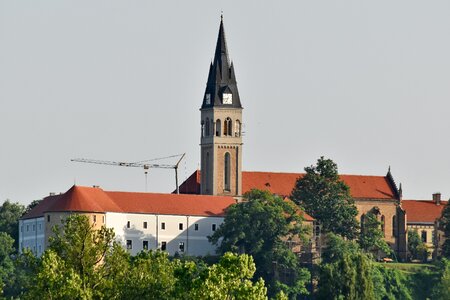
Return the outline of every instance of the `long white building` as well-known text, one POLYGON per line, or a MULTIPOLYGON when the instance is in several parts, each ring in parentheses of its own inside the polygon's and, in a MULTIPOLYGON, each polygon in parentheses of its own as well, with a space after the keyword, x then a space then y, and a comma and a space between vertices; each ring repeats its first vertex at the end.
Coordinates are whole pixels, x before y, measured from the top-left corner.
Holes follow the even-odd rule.
POLYGON ((105 191, 98 187, 89 187, 73 186, 64 194, 48 196, 37 206, 21 219, 19 223, 19 249, 29 248, 39 257, 46 248, 54 225, 61 225, 61 221, 69 214, 75 213, 87 215, 96 228, 103 226, 114 229, 117 241, 121 243, 133 255, 144 249, 160 249, 166 251, 172 256, 176 253, 196 256, 211 255, 215 254, 215 247, 207 240, 223 222, 226 208, 237 202, 234 198, 223 196, 189 195, 124 192, 115 192, 105 191))

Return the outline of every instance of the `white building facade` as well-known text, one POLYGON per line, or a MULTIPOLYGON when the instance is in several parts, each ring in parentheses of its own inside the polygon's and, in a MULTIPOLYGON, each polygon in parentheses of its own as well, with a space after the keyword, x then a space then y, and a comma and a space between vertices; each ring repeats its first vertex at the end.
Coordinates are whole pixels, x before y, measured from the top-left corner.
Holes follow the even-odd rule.
POLYGON ((46 197, 32 210, 19 221, 19 250, 29 249, 38 256, 42 255, 48 245, 48 240, 52 233, 52 228, 56 225, 61 225, 61 220, 74 213, 88 216, 90 221, 95 225, 93 229, 99 229, 103 226, 113 229, 118 242, 134 256, 142 250, 158 250, 166 251, 171 255, 203 256, 216 254, 216 247, 209 242, 208 237, 212 235, 224 221, 225 211, 228 207, 237 202, 231 197, 224 197, 197 195, 158 194, 148 193, 108 192, 96 187, 86 187, 74 186, 65 193, 55 196, 46 197))

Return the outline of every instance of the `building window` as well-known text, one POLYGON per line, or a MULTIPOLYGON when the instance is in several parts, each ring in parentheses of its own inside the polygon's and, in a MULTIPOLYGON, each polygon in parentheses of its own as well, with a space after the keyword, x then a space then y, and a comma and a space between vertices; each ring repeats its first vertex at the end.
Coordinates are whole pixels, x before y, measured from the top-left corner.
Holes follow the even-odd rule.
POLYGON ((362 214, 360 218, 361 233, 362 232, 364 232, 365 216, 365 214, 362 214))
POLYGON ((381 230, 384 237, 385 235, 385 217, 383 214, 381 217, 381 230))
POLYGON ((143 222, 143 228, 146 229, 147 229, 147 222, 143 222))
POLYGON ((167 247, 167 244, 164 240, 161 244, 161 250, 164 251, 165 251, 167 247))
POLYGON ((212 224, 212 231, 216 231, 216 224, 212 224))
POLYGON ((179 223, 179 230, 183 230, 183 223, 179 223))
POLYGON ((93 222, 96 223, 96 215, 93 215, 93 222))
POLYGON ((41 247, 41 245, 38 246, 39 252, 39 253, 42 252, 41 247))
POLYGON ((218 119, 216 121, 216 136, 219 137, 221 136, 221 121, 222 120, 218 119))
POLYGON ((185 248, 184 244, 185 246, 184 242, 180 242, 179 245, 179 250, 180 252, 184 252, 185 248))
POLYGON ((161 225, 161 230, 165 230, 166 226, 165 227, 165 222, 162 222, 161 225))
POLYGON ((47 221, 50 222, 50 215, 47 215, 47 221))
POLYGON ((33 225, 33 229, 31 230, 35 231, 36 229, 34 223, 33 225))
POLYGON ((241 124, 239 120, 236 120, 235 125, 235 136, 237 137, 241 136, 241 124))
POLYGON ((27 225, 27 233, 29 230, 29 225, 27 225))
POLYGON ((42 225, 43 224, 39 223, 39 227, 38 227, 40 231, 42 228, 41 224, 42 225))
POLYGON ((148 241, 145 241, 144 239, 143 244, 143 248, 144 250, 148 250, 148 241))
POLYGON ((194 230, 197 231, 199 230, 199 225, 198 224, 194 224, 194 230))
POLYGON ((130 228, 130 221, 127 221, 127 228, 130 228))
POLYGON ((23 232, 23 226, 22 224, 20 228, 21 232, 23 232))
POLYGON ((132 249, 132 241, 131 240, 127 240, 126 243, 127 250, 128 249, 132 249))
POLYGON ((224 136, 232 136, 232 122, 231 118, 227 117, 224 122, 224 136))
POLYGON ((421 236, 422 242, 426 243, 427 241, 427 231, 423 230, 421 233, 421 236))
POLYGON ((224 164, 224 189, 228 191, 230 191, 230 180, 231 170, 230 153, 226 152, 228 153, 225 153, 224 164))

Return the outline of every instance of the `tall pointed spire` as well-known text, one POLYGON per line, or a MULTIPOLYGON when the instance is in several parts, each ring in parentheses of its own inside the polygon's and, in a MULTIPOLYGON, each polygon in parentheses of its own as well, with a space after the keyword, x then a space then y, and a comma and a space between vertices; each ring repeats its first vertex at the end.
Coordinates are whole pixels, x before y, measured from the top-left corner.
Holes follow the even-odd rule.
POLYGON ((230 62, 224 27, 223 16, 221 14, 221 18, 213 62, 210 67, 207 84, 203 100, 202 107, 203 108, 222 106, 238 108, 242 108, 237 87, 235 73, 233 64, 230 62), (232 102, 227 101, 223 102, 223 94, 231 95, 232 102))
POLYGON ((223 21, 223 15, 221 15, 221 19, 220 24, 218 37, 216 45, 214 60, 214 64, 219 66, 222 71, 224 66, 226 68, 230 66, 229 62, 229 57, 228 52, 225 35, 223 21))

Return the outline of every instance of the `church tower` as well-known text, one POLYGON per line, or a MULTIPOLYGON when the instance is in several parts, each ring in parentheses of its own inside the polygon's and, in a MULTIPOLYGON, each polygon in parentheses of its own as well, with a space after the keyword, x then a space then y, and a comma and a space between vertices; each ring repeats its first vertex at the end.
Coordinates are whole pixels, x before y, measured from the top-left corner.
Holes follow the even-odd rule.
POLYGON ((221 17, 219 32, 213 61, 210 66, 206 88, 201 108, 201 194, 240 196, 242 192, 242 108, 239 96, 233 64, 229 59, 223 24, 223 17, 221 17))

